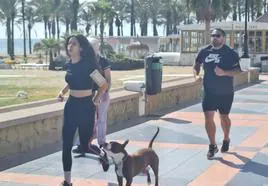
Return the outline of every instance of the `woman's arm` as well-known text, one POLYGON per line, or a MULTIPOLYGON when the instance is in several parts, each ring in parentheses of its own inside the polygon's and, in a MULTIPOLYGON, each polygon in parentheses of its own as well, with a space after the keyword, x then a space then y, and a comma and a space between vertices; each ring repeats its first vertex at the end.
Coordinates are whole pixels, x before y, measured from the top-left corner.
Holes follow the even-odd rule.
POLYGON ((57 97, 57 98, 59 101, 63 101, 64 100, 64 96, 69 90, 69 86, 67 83, 64 88, 60 91, 57 97))

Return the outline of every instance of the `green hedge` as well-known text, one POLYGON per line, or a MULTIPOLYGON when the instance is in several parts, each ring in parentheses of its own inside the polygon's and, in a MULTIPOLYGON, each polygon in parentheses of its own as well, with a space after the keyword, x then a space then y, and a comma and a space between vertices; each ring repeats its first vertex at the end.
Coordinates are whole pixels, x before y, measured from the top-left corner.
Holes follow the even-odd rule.
POLYGON ((121 54, 115 54, 111 56, 109 56, 109 60, 111 63, 111 69, 114 70, 129 70, 140 69, 144 68, 144 59, 137 59, 129 58, 121 54))

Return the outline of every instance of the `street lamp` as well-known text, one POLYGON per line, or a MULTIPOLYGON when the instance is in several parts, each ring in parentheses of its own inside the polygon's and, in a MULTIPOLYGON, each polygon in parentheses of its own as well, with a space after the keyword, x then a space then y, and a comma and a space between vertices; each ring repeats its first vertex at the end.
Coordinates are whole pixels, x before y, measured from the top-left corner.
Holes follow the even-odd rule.
POLYGON ((247 28, 248 14, 248 0, 245 0, 245 29, 244 33, 245 32, 244 37, 244 41, 243 56, 242 54, 241 58, 249 58, 248 51, 248 32, 247 28))

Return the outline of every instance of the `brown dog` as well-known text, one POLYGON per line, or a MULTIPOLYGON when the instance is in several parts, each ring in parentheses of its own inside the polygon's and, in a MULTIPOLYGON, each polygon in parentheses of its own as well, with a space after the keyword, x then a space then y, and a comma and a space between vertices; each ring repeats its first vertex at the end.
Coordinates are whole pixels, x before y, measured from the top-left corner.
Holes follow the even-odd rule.
POLYGON ((151 140, 148 147, 140 150, 134 154, 130 155, 126 152, 125 148, 129 141, 130 140, 127 140, 122 144, 113 141, 106 144, 105 144, 103 148, 107 155, 112 158, 115 165, 115 170, 117 177, 119 186, 123 186, 123 177, 125 177, 126 181, 126 186, 131 186, 133 179, 133 177, 140 173, 145 171, 147 175, 147 181, 149 185, 151 182, 149 171, 147 168, 149 166, 151 167, 154 173, 155 177, 155 186, 158 186, 158 179, 159 163, 159 159, 157 155, 153 149, 152 148, 153 141, 154 141, 159 132, 159 128, 158 126, 156 134, 154 136, 151 140))

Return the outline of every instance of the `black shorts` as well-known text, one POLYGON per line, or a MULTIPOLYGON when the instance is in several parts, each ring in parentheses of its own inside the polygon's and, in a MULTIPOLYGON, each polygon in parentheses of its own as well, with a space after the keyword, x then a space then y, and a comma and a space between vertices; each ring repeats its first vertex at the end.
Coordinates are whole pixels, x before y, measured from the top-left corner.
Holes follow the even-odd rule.
POLYGON ((203 110, 204 112, 209 111, 215 111, 219 110, 219 113, 222 114, 229 114, 232 106, 234 96, 233 92, 232 94, 228 94, 224 95, 215 94, 204 92, 204 95, 202 104, 203 110))

